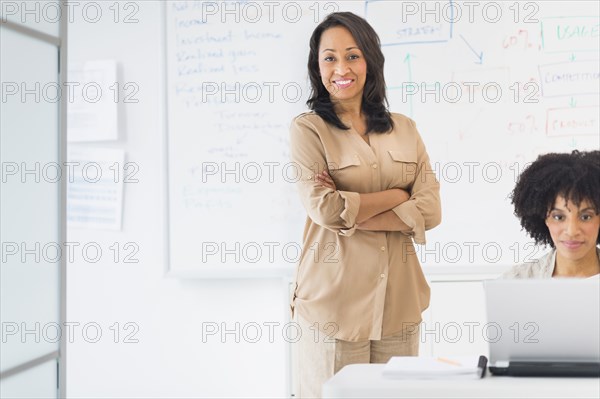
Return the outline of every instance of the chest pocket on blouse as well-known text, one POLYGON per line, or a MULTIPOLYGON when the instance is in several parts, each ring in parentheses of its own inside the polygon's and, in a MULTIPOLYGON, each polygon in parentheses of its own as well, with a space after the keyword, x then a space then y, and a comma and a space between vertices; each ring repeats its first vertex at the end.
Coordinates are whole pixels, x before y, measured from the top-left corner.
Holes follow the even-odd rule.
POLYGON ((349 154, 340 156, 336 159, 334 159, 328 163, 329 170, 330 174, 334 181, 338 190, 351 190, 355 189, 357 182, 360 182, 361 176, 361 161, 358 154, 349 154))
POLYGON ((394 150, 389 150, 389 164, 388 164, 390 173, 386 173, 386 177, 389 177, 388 187, 391 188, 396 187, 410 190, 414 183, 418 168, 416 152, 412 151, 394 150))

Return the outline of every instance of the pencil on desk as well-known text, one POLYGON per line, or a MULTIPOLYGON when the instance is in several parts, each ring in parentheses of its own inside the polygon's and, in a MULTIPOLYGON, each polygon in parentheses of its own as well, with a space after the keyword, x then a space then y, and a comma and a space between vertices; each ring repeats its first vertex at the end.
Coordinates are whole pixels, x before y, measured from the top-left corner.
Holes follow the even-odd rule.
POLYGON ((462 364, 452 360, 445 358, 439 357, 435 360, 442 362, 453 365, 458 366, 462 366, 462 364))

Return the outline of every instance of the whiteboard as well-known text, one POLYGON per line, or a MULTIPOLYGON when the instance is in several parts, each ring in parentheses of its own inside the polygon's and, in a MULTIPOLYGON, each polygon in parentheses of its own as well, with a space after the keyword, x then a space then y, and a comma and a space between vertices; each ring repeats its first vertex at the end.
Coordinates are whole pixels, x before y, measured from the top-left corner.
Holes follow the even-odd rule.
POLYGON ((405 114, 416 121, 441 184, 443 223, 427 233, 427 244, 416 247, 422 265, 472 266, 511 265, 543 254, 521 230, 508 198, 520 171, 541 153, 599 148, 599 5, 596 1, 548 2, 408 2, 386 1, 310 2, 219 2, 179 1, 166 3, 164 10, 167 210, 170 272, 181 275, 240 277, 289 275, 299 259, 302 233, 306 216, 294 186, 298 172, 289 161, 288 127, 293 117, 306 110, 309 87, 306 68, 309 37, 317 24, 331 11, 351 11, 366 18, 379 34, 386 59, 385 72, 391 111, 405 114))

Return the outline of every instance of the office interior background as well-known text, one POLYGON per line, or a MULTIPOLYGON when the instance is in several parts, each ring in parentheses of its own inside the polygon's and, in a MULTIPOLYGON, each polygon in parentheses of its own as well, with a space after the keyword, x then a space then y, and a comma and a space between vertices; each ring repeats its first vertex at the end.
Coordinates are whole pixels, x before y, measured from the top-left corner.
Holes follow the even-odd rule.
POLYGON ((305 212, 296 194, 294 168, 289 163, 288 127, 292 117, 306 110, 308 41, 313 28, 330 12, 348 10, 363 16, 378 30, 386 60, 386 80, 391 110, 415 119, 442 187, 443 222, 417 250, 432 289, 431 307, 425 312, 420 351, 425 355, 485 354, 487 349, 482 281, 497 276, 508 267, 544 254, 520 229, 507 197, 523 167, 544 152, 598 149, 599 135, 599 4, 594 1, 348 1, 344 2, 306 1, 1 1, 0 15, 1 77, 1 221, 2 225, 0 397, 288 397, 293 394, 293 343, 297 334, 289 314, 289 291, 299 253, 305 212))

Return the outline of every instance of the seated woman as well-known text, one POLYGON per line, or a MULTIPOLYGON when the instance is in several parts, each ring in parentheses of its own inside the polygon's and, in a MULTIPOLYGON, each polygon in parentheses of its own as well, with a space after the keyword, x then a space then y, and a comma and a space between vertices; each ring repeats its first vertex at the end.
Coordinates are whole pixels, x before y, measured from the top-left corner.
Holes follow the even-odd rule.
POLYGON ((600 227, 600 151, 581 152, 575 150, 570 154, 549 153, 541 156, 523 171, 511 196, 516 215, 520 220, 521 225, 537 244, 548 244, 554 249, 539 259, 516 266, 504 273, 503 278, 532 278, 577 277, 584 278, 598 275, 600 271, 599 231, 600 227))

